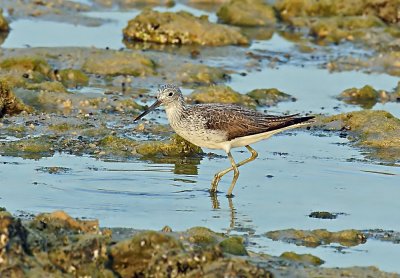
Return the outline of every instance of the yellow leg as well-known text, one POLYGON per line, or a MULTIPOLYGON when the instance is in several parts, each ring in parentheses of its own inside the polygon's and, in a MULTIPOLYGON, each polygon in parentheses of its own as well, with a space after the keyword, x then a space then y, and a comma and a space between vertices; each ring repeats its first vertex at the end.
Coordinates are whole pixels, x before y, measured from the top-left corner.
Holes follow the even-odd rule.
MULTIPOLYGON (((211 188, 210 190, 211 192, 215 192, 217 191, 217 187, 219 182, 222 177, 223 176, 234 169, 233 164, 232 167, 230 167, 215 174, 214 178, 211 184, 211 188)), ((236 168, 237 168, 256 159, 258 155, 258 153, 252 148, 248 145, 246 145, 247 150, 251 152, 251 156, 248 158, 242 161, 237 164, 235 164, 236 168)), ((229 190, 228 193, 229 196, 232 192, 229 194, 229 190)), ((233 191, 233 188, 231 184, 232 189, 233 191)), ((229 152, 228 157, 230 154, 229 152)))

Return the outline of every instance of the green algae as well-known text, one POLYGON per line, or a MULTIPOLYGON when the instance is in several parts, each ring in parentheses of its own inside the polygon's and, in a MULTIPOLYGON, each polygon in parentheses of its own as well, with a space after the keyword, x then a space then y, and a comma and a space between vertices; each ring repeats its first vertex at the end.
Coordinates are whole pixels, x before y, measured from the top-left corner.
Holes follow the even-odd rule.
POLYGON ((154 75, 156 66, 154 61, 144 55, 135 53, 112 51, 105 52, 99 51, 91 53, 85 61, 82 67, 83 70, 89 73, 114 76, 115 75, 120 75, 143 76, 154 75))
POLYGON ((82 86, 87 86, 89 82, 89 78, 85 73, 80 70, 76 69, 63 69, 58 72, 58 76, 56 75, 61 83, 68 88, 82 86))
POLYGON ((316 256, 309 254, 298 254, 294 252, 285 252, 281 254, 280 257, 283 258, 294 261, 299 262, 305 263, 317 266, 321 265, 325 262, 323 260, 316 256))
POLYGON ((218 17, 221 22, 234 25, 247 26, 270 26, 276 24, 275 12, 271 5, 266 4, 262 1, 256 0, 232 0, 227 3, 223 4, 218 11, 217 14, 218 17))
POLYGON ((234 91, 231 87, 222 85, 215 85, 217 86, 203 87, 199 87, 194 90, 188 97, 188 101, 195 103, 223 103, 236 104, 246 106, 255 109, 257 105, 257 102, 249 96, 240 94, 239 92, 234 91))
POLYGON ((359 89, 357 88, 350 88, 343 91, 338 98, 350 104, 357 104, 363 107, 364 108, 371 108, 378 102, 379 94, 372 86, 367 85, 359 89))
POLYGON ((7 114, 8 115, 13 115, 18 114, 24 111, 28 112, 28 113, 33 111, 33 109, 29 106, 25 104, 18 98, 15 95, 11 89, 8 83, 4 80, 0 79, 0 118, 7 114))
POLYGON ((197 17, 187 12, 181 11, 176 13, 168 12, 160 12, 149 10, 144 10, 140 15, 129 21, 127 26, 123 30, 124 39, 128 41, 134 41, 153 42, 161 44, 193 44, 219 46, 233 44, 240 44, 238 45, 248 44, 248 39, 240 33, 239 29, 219 24, 209 22, 207 16, 197 17))
POLYGON ((253 90, 246 94, 248 96, 256 101, 258 106, 271 106, 275 105, 279 102, 284 101, 295 100, 295 98, 288 94, 282 92, 275 88, 272 88, 268 89, 257 89, 253 90))
POLYGON ((354 246, 365 243, 366 239, 365 235, 361 231, 355 230, 344 230, 336 232, 330 232, 324 229, 310 230, 302 230, 289 229, 285 230, 280 230, 267 232, 266 235, 269 238, 273 240, 278 240, 291 243, 298 245, 310 247, 316 247, 321 245, 325 245, 333 243, 338 243, 344 246, 354 246))
POLYGON ((226 239, 225 239, 219 243, 219 245, 221 249, 224 253, 228 253, 234 255, 241 256, 245 256, 249 255, 244 245, 244 239, 241 237, 234 236, 226 239))
POLYGON ((98 144, 101 149, 107 153, 110 153, 114 155, 120 155, 122 156, 131 155, 136 152, 135 151, 136 145, 137 147, 139 143, 133 140, 125 138, 121 138, 113 135, 108 135, 98 141, 98 144))
POLYGON ((213 84, 220 83, 227 80, 229 76, 227 71, 222 69, 199 64, 192 64, 188 63, 183 65, 177 74, 177 79, 184 84, 208 85, 213 84))

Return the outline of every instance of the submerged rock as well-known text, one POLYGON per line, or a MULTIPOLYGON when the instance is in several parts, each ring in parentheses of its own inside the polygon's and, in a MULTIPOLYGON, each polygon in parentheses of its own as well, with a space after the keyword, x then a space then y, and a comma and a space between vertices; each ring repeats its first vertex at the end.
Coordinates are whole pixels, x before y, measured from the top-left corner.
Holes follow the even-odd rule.
POLYGON ((11 89, 6 81, 0 79, 0 118, 7 114, 8 115, 13 115, 21 113, 22 111, 31 112, 32 112, 32 108, 26 105, 19 99, 15 96, 11 89))
POLYGON ((302 230, 289 229, 285 230, 280 230, 267 232, 266 235, 269 238, 273 240, 279 240, 304 246, 311 247, 316 247, 322 245, 326 245, 332 243, 338 243, 344 246, 354 246, 365 243, 366 237, 362 232, 355 230, 344 230, 336 232, 330 232, 324 229, 312 230, 302 230))
POLYGON ((290 260, 298 262, 301 262, 309 264, 319 266, 317 265, 321 265, 325 262, 323 260, 316 256, 309 254, 299 254, 292 252, 285 252, 281 254, 280 257, 290 260))
POLYGON ((282 92, 275 88, 272 88, 268 89, 257 89, 253 90, 246 94, 248 96, 256 101, 258 106, 271 106, 275 105, 279 102, 284 101, 295 101, 296 99, 290 95, 282 92))
POLYGON ((332 213, 324 211, 316 211, 309 214, 310 219, 311 218, 328 219, 336 219, 338 215, 338 213, 332 213))
POLYGON ((155 64, 152 60, 145 56, 137 53, 134 53, 111 51, 105 54, 102 50, 98 53, 95 52, 88 56, 88 57, 84 63, 82 69, 87 72, 92 73, 104 75, 123 75, 142 76, 146 76, 155 74, 155 64))
POLYGON ((216 46, 227 45, 231 44, 236 45, 248 44, 248 40, 238 29, 220 24, 210 23, 207 17, 196 17, 187 12, 179 12, 175 13, 169 12, 159 12, 150 10, 146 10, 128 22, 128 26, 124 28, 123 32, 125 41, 134 41, 153 42, 163 44, 195 44, 216 46))
POLYGON ((246 106, 252 108, 256 108, 257 102, 249 96, 241 94, 235 91, 228 86, 220 85, 215 86, 205 87, 199 87, 194 90, 188 97, 188 101, 194 103, 223 103, 236 104, 246 106))
POLYGON ((231 0, 230 2, 226 3, 218 10, 217 15, 220 21, 229 24, 244 26, 270 26, 276 23, 275 11, 272 7, 262 1, 258 0, 231 0))

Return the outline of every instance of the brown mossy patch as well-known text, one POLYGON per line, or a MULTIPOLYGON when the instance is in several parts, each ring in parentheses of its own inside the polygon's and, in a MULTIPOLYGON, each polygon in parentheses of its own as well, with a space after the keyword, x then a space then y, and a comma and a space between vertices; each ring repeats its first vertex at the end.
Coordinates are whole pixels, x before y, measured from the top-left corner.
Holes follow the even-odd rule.
POLYGON ((183 83, 187 84, 206 85, 219 83, 225 81, 229 78, 228 72, 222 69, 200 64, 191 64, 187 63, 182 66, 177 74, 178 76, 178 80, 183 83))
POLYGON ((30 106, 26 105, 18 98, 15 95, 12 91, 8 83, 4 80, 0 79, 0 118, 7 114, 8 115, 13 115, 21 113, 23 111, 30 112, 34 111, 33 110, 30 106))
POLYGON ((268 89, 257 89, 253 90, 246 94, 248 96, 256 101, 257 105, 262 106, 271 106, 275 105, 279 102, 284 101, 295 101, 296 99, 290 95, 282 92, 279 90, 275 88, 272 88, 268 89))
POLYGON ((243 95, 238 92, 234 91, 231 87, 222 85, 216 85, 218 86, 200 87, 195 89, 188 97, 188 101, 194 103, 223 103, 236 104, 246 106, 255 109, 257 105, 256 101, 247 95, 243 95))
POLYGON ((267 232, 266 235, 269 239, 283 241, 309 247, 316 247, 322 245, 326 245, 332 243, 338 243, 344 246, 355 246, 366 242, 366 237, 361 231, 355 230, 344 230, 336 232, 330 232, 324 229, 310 230, 304 230, 289 229, 285 230, 280 230, 267 232))
POLYGON ((294 252, 285 252, 280 255, 281 259, 282 258, 298 262, 300 262, 317 266, 321 265, 325 262, 323 260, 316 256, 309 254, 298 254, 294 252))
POLYGON ((231 0, 231 1, 222 5, 216 14, 221 22, 234 25, 247 26, 270 26, 276 24, 275 12, 271 5, 266 4, 262 1, 258 0, 231 0))
POLYGON ((102 51, 94 52, 90 54, 84 63, 82 69, 87 72, 96 74, 107 75, 122 75, 141 76, 145 76, 154 75, 156 66, 154 61, 142 54, 125 52, 113 51, 111 50, 105 53, 102 51))
POLYGON ((140 15, 129 21, 127 26, 123 31, 124 39, 128 41, 136 41, 153 42, 163 44, 195 44, 217 46, 233 44, 248 44, 248 39, 240 33, 239 29, 219 24, 209 23, 207 16, 196 17, 189 13, 181 11, 176 13, 168 12, 160 12, 149 10, 144 10, 140 15))

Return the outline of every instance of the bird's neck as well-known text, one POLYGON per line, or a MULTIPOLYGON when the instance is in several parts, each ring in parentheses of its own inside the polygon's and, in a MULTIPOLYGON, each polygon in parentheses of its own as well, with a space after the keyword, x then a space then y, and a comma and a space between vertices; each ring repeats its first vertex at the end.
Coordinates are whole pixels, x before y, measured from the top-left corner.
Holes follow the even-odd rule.
POLYGON ((179 120, 185 112, 187 107, 186 108, 186 104, 183 99, 184 98, 179 98, 179 100, 177 101, 172 102, 166 105, 165 104, 165 109, 169 122, 172 123, 178 121, 180 121, 179 120))

